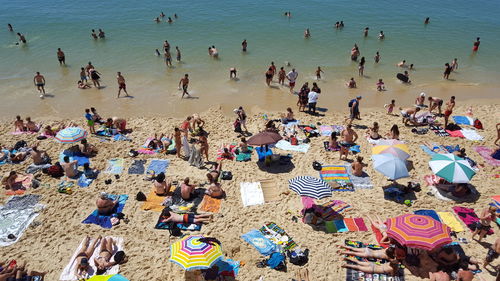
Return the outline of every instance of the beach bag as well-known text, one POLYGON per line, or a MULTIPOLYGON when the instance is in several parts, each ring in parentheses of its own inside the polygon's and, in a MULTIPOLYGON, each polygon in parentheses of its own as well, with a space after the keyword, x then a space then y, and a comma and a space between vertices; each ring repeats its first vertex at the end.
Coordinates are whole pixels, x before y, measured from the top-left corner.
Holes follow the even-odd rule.
POLYGON ((483 128, 482 122, 480 120, 476 119, 475 118, 473 126, 477 129, 478 129, 482 130, 483 128))
POLYGON ((304 251, 303 251, 299 249, 297 250, 291 251, 287 251, 287 255, 289 259, 290 262, 295 265, 302 266, 306 264, 307 264, 308 260, 309 249, 307 249, 304 251))
POLYGON ((59 162, 56 162, 54 165, 50 166, 47 170, 47 174, 52 177, 55 178, 59 178, 63 176, 64 176, 64 171, 62 167, 59 162))
POLYGON ((177 223, 173 222, 169 222, 167 223, 170 236, 178 237, 182 236, 182 232, 180 228, 178 227, 177 223))
POLYGON ((352 107, 354 103, 356 100, 357 99, 353 99, 349 101, 348 106, 348 107, 352 107))
POLYGON ((270 267, 272 269, 274 269, 278 271, 285 271, 286 273, 286 258, 283 254, 278 252, 274 252, 274 254, 273 252, 267 261, 266 260, 266 265, 270 267))
POLYGON ((222 180, 232 180, 233 176, 231 171, 222 171, 221 176, 222 180))
POLYGON ((147 199, 144 193, 142 192, 138 192, 136 196, 136 200, 139 201, 146 201, 147 199))
POLYGON ((319 171, 323 170, 322 169, 322 166, 319 162, 315 161, 314 161, 312 165, 314 170, 319 171))

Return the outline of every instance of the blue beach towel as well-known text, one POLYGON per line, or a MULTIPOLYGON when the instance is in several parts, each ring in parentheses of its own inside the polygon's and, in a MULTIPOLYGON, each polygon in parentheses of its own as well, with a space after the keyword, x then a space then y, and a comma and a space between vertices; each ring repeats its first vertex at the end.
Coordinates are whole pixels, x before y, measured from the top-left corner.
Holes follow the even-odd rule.
POLYGON ((419 215, 427 216, 431 217, 435 220, 439 222, 441 222, 439 216, 436 211, 432 210, 429 210, 426 209, 422 210, 418 210, 414 211, 414 214, 419 215))
POLYGON ((147 169, 147 172, 152 171, 154 171, 155 176, 156 175, 162 172, 165 173, 165 172, 168 167, 170 163, 170 160, 167 160, 153 159, 147 169))
POLYGON ((82 156, 72 156, 68 155, 63 152, 61 152, 59 156, 59 161, 60 163, 64 163, 64 158, 65 156, 69 156, 70 162, 76 160, 78 166, 82 166, 86 163, 89 163, 90 165, 90 161, 88 157, 82 156))
POLYGON ((337 232, 348 232, 348 229, 343 220, 334 220, 334 223, 337 229, 337 232))
POLYGON ((257 152, 259 159, 259 161, 261 161, 265 160, 266 157, 269 156, 273 155, 273 153, 271 149, 269 148, 266 152, 264 147, 264 149, 261 149, 261 147, 255 147, 255 151, 257 152))
POLYGON ((453 116, 453 119, 456 124, 463 125, 472 125, 474 124, 474 120, 470 117, 462 116, 453 116))
POLYGON ((425 145, 420 145, 420 148, 426 153, 431 156, 432 156, 437 153, 433 151, 430 148, 425 145))
POLYGON ((77 182, 78 186, 81 187, 88 187, 93 181, 93 179, 89 178, 86 177, 84 173, 81 173, 81 174, 77 182))
POLYGON ((108 198, 112 200, 116 200, 118 197, 118 202, 116 205, 114 211, 113 209, 113 214, 109 215, 100 215, 97 210, 97 209, 92 212, 82 223, 87 224, 95 224, 100 226, 104 228, 112 228, 111 218, 118 213, 121 213, 129 196, 127 195, 114 195, 108 194, 108 198))
POLYGON ((255 247, 262 255, 267 256, 271 254, 276 251, 276 246, 272 241, 267 238, 259 231, 254 229, 247 233, 242 235, 241 238, 251 245, 255 247))

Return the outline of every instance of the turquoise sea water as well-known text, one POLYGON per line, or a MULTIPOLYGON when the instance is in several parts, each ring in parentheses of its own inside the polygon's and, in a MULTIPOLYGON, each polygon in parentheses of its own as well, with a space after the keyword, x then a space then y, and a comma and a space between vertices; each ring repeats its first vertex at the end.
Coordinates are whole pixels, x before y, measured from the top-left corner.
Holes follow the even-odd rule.
MULTIPOLYGON (((366 57, 366 84, 373 88, 376 79, 382 78, 390 84, 398 70, 394 65, 403 59, 416 65, 411 77, 416 86, 442 82, 443 64, 457 57, 460 65, 458 73, 451 74, 456 83, 471 85, 498 84, 500 45, 500 3, 496 1, 431 0, 411 1, 384 0, 378 1, 363 0, 355 1, 342 0, 236 1, 220 0, 208 1, 99 1, 91 0, 80 2, 61 0, 7 1, 1 0, 0 61, 0 93, 4 102, 2 107, 14 105, 20 97, 37 98, 31 81, 35 71, 40 71, 47 78, 47 89, 55 95, 52 106, 61 102, 59 98, 71 96, 78 102, 107 101, 92 90, 84 100, 75 85, 79 77, 79 68, 90 60, 103 75, 106 97, 116 95, 115 73, 120 70, 127 79, 132 91, 144 93, 145 89, 151 89, 148 97, 159 98, 172 96, 181 75, 186 72, 191 74, 193 91, 198 94, 213 91, 215 96, 224 98, 223 88, 231 95, 256 89, 256 85, 264 90, 263 75, 271 60, 279 67, 289 60, 300 73, 299 83, 312 78, 316 67, 321 64, 326 81, 323 87, 340 87, 348 77, 357 75, 357 65, 349 60, 349 52, 355 42, 360 46, 361 55, 366 57), (172 47, 179 46, 183 56, 183 64, 174 63, 175 68, 167 70, 163 60, 153 55, 155 49, 161 49, 163 40, 169 40, 172 47), (7 31, 6 24, 11 22, 16 32, 24 33, 28 41, 27 46, 13 45, 17 40, 16 34, 7 31), (240 80, 237 85, 227 85, 227 70, 231 67, 238 67, 240 80), (164 22, 158 24, 152 21, 162 11, 169 17, 176 13, 180 17, 171 24, 164 22), (66 54, 67 68, 60 68, 56 58, 56 48, 61 48, 66 54), (89 30, 102 28, 107 34, 106 40, 92 40, 89 30), (220 60, 209 59, 206 48, 214 44, 220 52, 220 60), (482 41, 479 52, 473 55, 471 51, 473 42, 478 35, 482 41), (249 45, 247 54, 241 54, 241 42, 245 38, 249 45), (380 51, 383 60, 374 66, 373 57, 376 51, 380 51), (333 29, 334 22, 343 20, 346 26, 341 30, 333 29), (303 39, 304 28, 311 28, 312 39, 303 39), (384 30, 387 38, 382 41, 377 39, 378 30, 384 30), (366 39, 361 33, 365 26, 371 27, 369 35, 366 39), (283 17, 283 11, 292 11, 292 18, 283 17), (429 25, 422 24, 426 17, 432 18, 429 25)), ((144 94, 134 100, 140 104, 148 104, 144 94)))

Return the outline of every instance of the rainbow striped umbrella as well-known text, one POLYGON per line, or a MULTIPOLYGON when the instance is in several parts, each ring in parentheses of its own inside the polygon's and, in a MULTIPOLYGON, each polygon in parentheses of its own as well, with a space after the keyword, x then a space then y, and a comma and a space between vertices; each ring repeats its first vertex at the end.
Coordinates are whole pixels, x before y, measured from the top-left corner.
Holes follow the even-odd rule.
POLYGON ((210 244, 199 241, 203 236, 194 235, 185 237, 170 246, 171 255, 170 260, 187 270, 207 269, 223 258, 221 246, 215 243, 210 244))
POLYGON ((84 129, 77 127, 68 127, 58 132, 56 136, 55 135, 55 140, 61 143, 74 143, 86 138, 88 134, 84 129))
POLYGON ((114 274, 116 275, 96 275, 86 280, 89 281, 130 281, 127 279, 123 276, 119 274, 114 274))
POLYGON ((372 148, 372 153, 373 155, 384 154, 391 154, 403 160, 405 160, 409 158, 410 157, 409 153, 409 149, 407 145, 405 144, 399 143, 401 144, 384 145, 380 145, 380 144, 372 148))
POLYGON ((436 248, 452 242, 450 235, 451 229, 446 225, 428 216, 410 214, 406 214, 394 218, 390 218, 386 221, 388 237, 394 239, 402 245, 409 247, 427 250, 432 250, 436 248))

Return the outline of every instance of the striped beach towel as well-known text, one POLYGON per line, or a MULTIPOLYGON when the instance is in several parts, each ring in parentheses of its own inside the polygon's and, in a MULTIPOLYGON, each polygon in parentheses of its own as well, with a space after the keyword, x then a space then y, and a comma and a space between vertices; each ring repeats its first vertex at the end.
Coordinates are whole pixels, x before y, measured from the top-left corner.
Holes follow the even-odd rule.
POLYGON ((283 250, 293 250, 297 245, 291 237, 281 228, 273 222, 269 222, 259 229, 259 230, 264 236, 270 240, 275 244, 283 246, 283 250))
POLYGON ((354 189, 347 170, 346 166, 336 165, 326 165, 328 166, 323 166, 320 172, 320 178, 324 181, 329 183, 332 185, 332 189, 336 191, 354 191, 354 189), (335 183, 338 185, 333 185, 330 183, 335 183))

